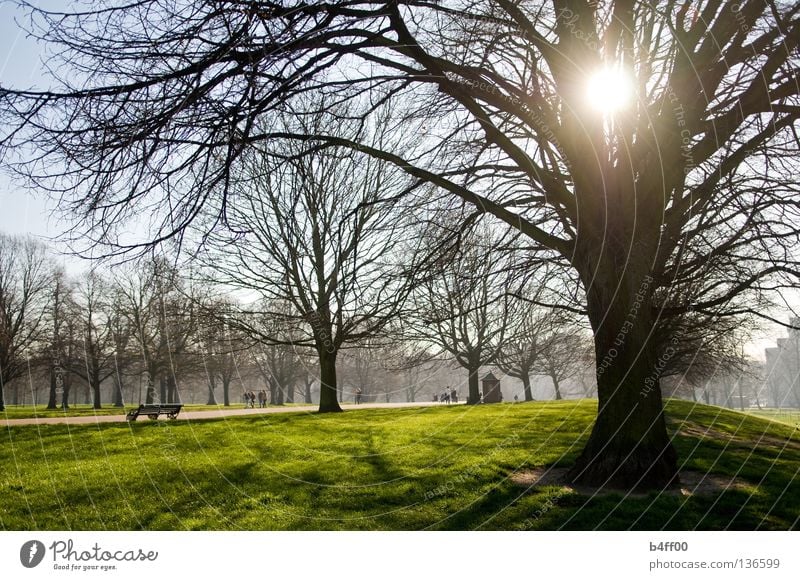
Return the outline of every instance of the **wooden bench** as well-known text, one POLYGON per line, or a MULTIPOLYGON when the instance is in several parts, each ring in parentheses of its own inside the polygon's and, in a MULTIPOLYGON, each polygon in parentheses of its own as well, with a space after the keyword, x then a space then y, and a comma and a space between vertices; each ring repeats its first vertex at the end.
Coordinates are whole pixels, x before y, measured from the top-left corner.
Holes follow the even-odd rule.
POLYGON ((139 415, 145 415, 152 420, 157 420, 160 415, 167 415, 168 418, 172 420, 176 419, 183 405, 181 404, 142 404, 136 409, 131 410, 127 413, 126 418, 129 421, 135 421, 139 415))

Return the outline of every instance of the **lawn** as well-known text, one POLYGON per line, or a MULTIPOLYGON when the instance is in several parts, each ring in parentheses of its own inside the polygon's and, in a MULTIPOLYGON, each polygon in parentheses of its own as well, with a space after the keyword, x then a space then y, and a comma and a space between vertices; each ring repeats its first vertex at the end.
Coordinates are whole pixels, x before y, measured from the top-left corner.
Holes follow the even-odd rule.
POLYGON ((509 477, 533 467, 570 464, 583 444, 594 416, 596 401, 563 401, 500 405, 351 410, 341 414, 276 414, 202 421, 144 422, 133 424, 49 425, 7 428, 0 455, 4 468, 0 481, 0 529, 243 529, 247 530, 408 529, 796 529, 800 512, 800 437, 794 427, 729 410, 669 400, 668 421, 684 468, 737 479, 737 486, 703 496, 653 493, 636 497, 614 494, 595 497, 574 493, 557 486, 529 489, 509 477))
POLYGON ((800 425, 800 409, 791 409, 783 408, 779 409, 775 408, 766 408, 762 409, 751 409, 746 411, 754 415, 793 425, 800 425))

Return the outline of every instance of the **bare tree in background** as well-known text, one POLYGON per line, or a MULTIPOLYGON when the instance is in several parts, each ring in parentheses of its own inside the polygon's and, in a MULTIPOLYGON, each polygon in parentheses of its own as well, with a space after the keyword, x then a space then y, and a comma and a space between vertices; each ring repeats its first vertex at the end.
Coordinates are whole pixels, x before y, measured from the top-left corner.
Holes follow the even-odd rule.
POLYGON ((27 357, 45 332, 44 318, 47 299, 53 280, 53 271, 44 246, 31 238, 10 236, 0 233, 0 411, 5 409, 4 391, 7 385, 27 373, 27 357))
POLYGON ((539 355, 533 367, 535 373, 547 376, 552 380, 554 391, 554 399, 559 400, 563 399, 562 386, 563 382, 574 377, 584 369, 587 356, 589 352, 590 344, 588 337, 582 333, 583 329, 574 326, 574 322, 567 322, 554 328, 550 327, 545 335, 539 337, 538 346, 539 355))
POLYGON ((191 342, 196 339, 197 317, 197 300, 183 289, 175 269, 162 259, 141 260, 116 278, 118 291, 123 299, 123 311, 128 320, 135 340, 138 357, 142 364, 147 384, 145 401, 148 405, 157 399, 161 402, 176 402, 179 398, 177 391, 176 374, 191 342))
POLYGON ((246 339, 236 329, 232 328, 227 317, 235 305, 229 300, 221 299, 208 299, 201 303, 199 318, 197 346, 202 369, 208 385, 207 405, 217 405, 216 389, 219 384, 222 388, 223 405, 227 407, 231 405, 231 398, 230 389, 238 368, 235 356, 242 353, 246 348, 245 343, 246 339))
MULTIPOLYGON (((503 253, 496 251, 496 247, 505 244, 503 239, 493 235, 490 228, 483 225, 465 233, 458 245, 440 259, 414 293, 414 312, 418 339, 430 342, 451 355, 468 372, 468 391, 467 404, 476 404, 480 401, 478 373, 481 367, 496 362, 509 337, 509 322, 514 275, 503 253)), ((431 236, 434 244, 440 243, 435 237, 431 236)))
POLYGON ((595 339, 599 406, 593 431, 569 476, 574 481, 603 486, 661 488, 677 480, 677 457, 666 430, 657 370, 665 336, 654 331, 661 318, 680 318, 692 312, 710 316, 764 315, 763 304, 770 294, 797 283, 797 119, 800 3, 765 0, 552 1, 466 0, 456 3, 342 0, 320 3, 225 2, 143 0, 127 4, 101 0, 69 15, 33 8, 33 33, 51 43, 55 54, 48 64, 58 82, 42 91, 2 89, 0 100, 3 151, 35 152, 16 168, 36 186, 63 197, 62 209, 82 218, 73 231, 86 245, 103 244, 111 252, 182 236, 210 201, 218 219, 205 222, 210 228, 226 222, 229 186, 251 144, 285 138, 312 144, 345 146, 391 163, 505 222, 578 273, 595 339), (366 124, 371 108, 391 106, 401 120, 397 132, 424 132, 428 142, 416 149, 371 144, 327 132, 327 123, 312 131, 294 130, 269 122, 272 111, 292 109, 305 114, 304 93, 314 91, 362 106, 366 124), (627 75, 636 92, 628 108, 611 114, 596 111, 586 94, 589 77, 606 69, 627 75), (150 239, 134 241, 124 235, 126 225, 148 214, 150 239))
MULTIPOLYGON (((245 311, 238 325, 261 343, 316 350, 320 371, 320 412, 339 411, 336 363, 340 348, 378 334, 398 314, 408 290, 408 272, 413 269, 408 263, 410 241, 402 235, 409 216, 402 213, 401 198, 417 186, 396 169, 389 170, 373 158, 345 149, 325 149, 306 151, 301 145, 284 145, 275 149, 258 148, 249 153, 246 173, 238 180, 226 210, 228 223, 239 234, 234 238, 218 235, 209 242, 215 249, 208 260, 219 282, 260 294, 264 308, 258 315, 283 320, 277 328, 292 327, 289 335, 274 336, 246 321, 254 315, 245 311), (280 311, 268 311, 273 305, 281 305, 280 311)), ((307 130, 318 130, 319 118, 311 118, 307 130)), ((380 129, 373 130, 374 139, 381 139, 380 129)))
POLYGON ((532 401, 531 375, 535 373, 535 365, 540 357, 544 335, 552 324, 555 315, 552 310, 528 306, 519 309, 517 315, 509 319, 509 337, 501 349, 497 361, 498 367, 507 375, 518 379, 522 382, 525 401, 532 401))
POLYGON ((72 368, 73 372, 87 382, 92 393, 92 402, 95 409, 101 408, 101 386, 104 381, 115 376, 118 371, 118 348, 121 338, 116 334, 119 330, 114 317, 120 315, 114 309, 111 285, 96 271, 90 271, 81 277, 75 291, 76 311, 79 323, 78 343, 75 349, 76 353, 72 368))

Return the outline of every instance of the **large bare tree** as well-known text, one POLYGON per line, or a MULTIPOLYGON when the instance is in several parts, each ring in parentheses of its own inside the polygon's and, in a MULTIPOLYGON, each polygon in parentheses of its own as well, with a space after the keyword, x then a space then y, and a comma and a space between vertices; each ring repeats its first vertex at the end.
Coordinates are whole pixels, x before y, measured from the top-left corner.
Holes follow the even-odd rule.
MULTIPOLYGON (((67 16, 33 8, 33 32, 51 43, 56 54, 49 64, 58 80, 45 91, 5 89, 0 93, 4 151, 35 152, 19 170, 38 186, 63 195, 63 207, 84 219, 75 229, 89 243, 103 242, 116 249, 181 236, 212 195, 224 201, 228 182, 251 144, 283 138, 351 147, 395 165, 499 218, 578 273, 595 339, 599 406, 593 432, 569 476, 577 482, 628 487, 660 487, 676 481, 678 459, 666 433, 660 389, 646 386, 657 381, 662 335, 653 331, 663 317, 680 318, 690 311, 711 317, 761 311, 759 300, 770 292, 796 283, 797 195, 798 43, 800 39, 800 4, 775 0, 539 1, 479 0, 373 2, 340 0, 322 3, 226 2, 143 0, 125 3, 105 0, 67 16), (323 91, 369 109, 389 105, 403 118, 398 130, 426 132, 425 148, 379 148, 321 130, 301 133, 259 121, 277 109, 291 108, 307 91, 323 91), (587 95, 587 86, 619 88, 626 83, 634 93, 623 110, 597 110, 602 94, 587 95), (146 241, 124 237, 126 218, 140 218, 146 210, 152 227, 146 241), (605 74, 606 83, 588 83, 595 74, 605 74)), ((218 223, 225 223, 226 203, 217 203, 218 223)))

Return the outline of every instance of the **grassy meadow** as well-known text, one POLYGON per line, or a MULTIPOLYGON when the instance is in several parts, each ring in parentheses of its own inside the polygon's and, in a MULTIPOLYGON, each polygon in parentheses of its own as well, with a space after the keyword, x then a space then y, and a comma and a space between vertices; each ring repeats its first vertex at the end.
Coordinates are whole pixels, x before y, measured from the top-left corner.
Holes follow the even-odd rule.
POLYGON ((725 409, 672 400, 667 403, 668 422, 683 469, 737 482, 707 494, 653 493, 630 496, 620 493, 586 495, 556 485, 531 487, 517 478, 534 467, 570 465, 588 436, 597 402, 587 400, 493 405, 354 410, 328 415, 293 413, 194 421, 15 426, 5 429, 0 447, 0 529, 157 530, 346 530, 497 529, 505 530, 604 529, 797 529, 800 510, 800 436, 795 426, 725 409))

